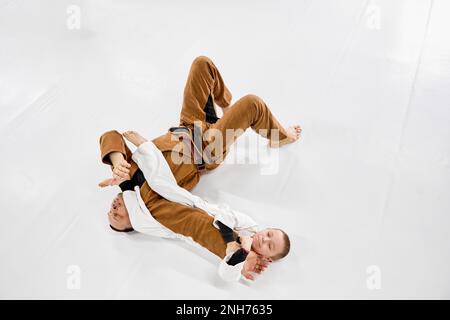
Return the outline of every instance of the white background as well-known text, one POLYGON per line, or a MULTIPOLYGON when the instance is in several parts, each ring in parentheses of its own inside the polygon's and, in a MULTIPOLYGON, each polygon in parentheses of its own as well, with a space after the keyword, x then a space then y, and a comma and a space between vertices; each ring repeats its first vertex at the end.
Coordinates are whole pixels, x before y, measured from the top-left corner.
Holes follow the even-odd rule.
MULTIPOLYGON (((323 1, 62 1, 0 0, 0 220, 0 298, 150 298, 233 299, 352 298, 450 298, 450 125, 450 43, 448 38, 450 2, 445 0, 323 1), (215 202, 223 202, 252 216, 263 225, 285 228, 292 238, 292 253, 284 260, 273 264, 255 283, 224 284, 216 274, 218 260, 208 252, 173 241, 115 233, 109 229, 105 215, 117 189, 100 190, 96 184, 110 173, 100 162, 98 137, 107 130, 136 129, 149 139, 160 135, 178 122, 184 84, 193 58, 206 54, 216 63, 233 95, 233 101, 249 93, 261 96, 284 125, 300 123, 304 130, 301 142, 279 149, 279 171, 272 175, 261 175, 261 164, 225 165, 204 177, 193 192, 215 202), (380 269, 381 289, 369 290, 367 268, 373 264, 380 269), (70 29, 68 7, 75 4, 80 10, 80 29, 70 29), (70 268, 73 264, 79 268, 79 289, 71 288, 70 268)), ((243 140, 257 137, 249 130, 243 140)), ((244 146, 235 148, 239 153, 249 149, 244 146)))

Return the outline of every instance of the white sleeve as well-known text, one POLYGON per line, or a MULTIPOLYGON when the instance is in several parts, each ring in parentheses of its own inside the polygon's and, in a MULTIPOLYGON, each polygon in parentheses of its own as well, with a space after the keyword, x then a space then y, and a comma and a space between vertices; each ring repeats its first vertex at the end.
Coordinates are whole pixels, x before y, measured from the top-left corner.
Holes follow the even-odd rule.
POLYGON ((243 213, 236 210, 231 209, 228 205, 224 204, 212 204, 200 199, 203 202, 196 203, 196 207, 198 207, 208 212, 213 213, 214 219, 213 223, 218 229, 217 221, 221 222, 228 227, 236 231, 241 235, 246 232, 250 233, 245 235, 248 235, 258 231, 258 226, 256 222, 249 216, 243 213))
POLYGON ((234 252, 229 254, 220 262, 218 272, 221 278, 226 281, 229 282, 233 282, 238 281, 242 278, 241 272, 244 265, 245 261, 242 262, 233 266, 227 264, 227 261, 231 258, 234 253, 234 252))
POLYGON ((170 201, 175 202, 189 206, 194 208, 194 204, 200 197, 195 196, 183 188, 179 187, 174 176, 161 152, 150 140, 146 142, 141 144, 132 155, 132 159, 136 162, 138 166, 142 171, 146 180, 151 188, 160 195, 170 201))

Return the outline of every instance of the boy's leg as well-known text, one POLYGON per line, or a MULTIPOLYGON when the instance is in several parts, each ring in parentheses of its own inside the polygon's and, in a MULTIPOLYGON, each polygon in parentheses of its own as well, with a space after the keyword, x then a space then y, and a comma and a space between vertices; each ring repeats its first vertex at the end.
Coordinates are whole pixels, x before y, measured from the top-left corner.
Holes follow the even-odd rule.
POLYGON ((192 63, 184 91, 183 103, 180 118, 180 125, 191 126, 197 121, 206 122, 205 107, 210 96, 219 107, 224 108, 228 107, 230 105, 232 97, 231 93, 225 85, 220 72, 210 58, 203 56, 199 56, 192 63))
POLYGON ((205 159, 207 163, 205 167, 209 170, 216 168, 224 159, 229 148, 235 141, 246 129, 250 127, 257 133, 268 139, 272 142, 281 141, 288 138, 287 132, 273 115, 268 107, 262 99, 255 95, 246 95, 231 106, 228 112, 214 124, 210 126, 210 129, 204 133, 205 146, 211 150, 220 152, 223 154, 211 152, 213 157, 209 160, 205 159), (214 135, 221 135, 222 147, 217 149, 217 144, 214 135), (227 130, 231 131, 227 135, 227 130))
POLYGON ((113 152, 119 152, 123 155, 125 160, 131 165, 129 175, 131 179, 138 168, 137 164, 132 160, 132 154, 130 150, 125 143, 122 135, 116 130, 112 130, 104 133, 100 138, 100 144, 101 158, 102 162, 113 167, 109 155, 113 152))

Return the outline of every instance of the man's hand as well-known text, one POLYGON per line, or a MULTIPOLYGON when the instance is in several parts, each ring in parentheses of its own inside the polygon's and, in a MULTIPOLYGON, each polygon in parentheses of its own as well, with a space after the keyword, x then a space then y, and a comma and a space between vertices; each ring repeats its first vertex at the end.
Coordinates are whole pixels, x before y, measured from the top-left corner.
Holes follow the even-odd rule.
POLYGON ((255 279, 251 272, 255 273, 260 274, 267 268, 269 264, 272 260, 261 256, 254 252, 255 251, 250 251, 245 261, 241 274, 246 278, 253 281, 255 279))
POLYGON ((120 159, 113 161, 113 177, 105 180, 99 183, 99 186, 103 188, 109 186, 118 185, 125 181, 130 179, 129 172, 129 168, 132 166, 122 157, 122 159, 120 159))
POLYGON ((123 181, 128 180, 130 179, 129 172, 130 172, 129 168, 132 166, 125 160, 123 159, 113 165, 113 178, 118 179, 122 179, 123 181))
POLYGON ((226 254, 227 255, 240 249, 241 247, 241 245, 235 241, 227 243, 226 254))

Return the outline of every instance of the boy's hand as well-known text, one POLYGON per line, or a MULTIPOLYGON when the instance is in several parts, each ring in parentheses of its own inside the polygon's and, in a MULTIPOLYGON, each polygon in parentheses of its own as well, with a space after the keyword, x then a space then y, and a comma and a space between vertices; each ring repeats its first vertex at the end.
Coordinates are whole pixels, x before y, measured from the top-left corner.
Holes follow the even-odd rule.
POLYGON ((246 259, 242 270, 241 273, 244 277, 250 280, 255 280, 254 276, 250 273, 254 273, 261 274, 266 269, 271 261, 271 260, 264 257, 260 256, 256 253, 254 251, 250 251, 246 259))

